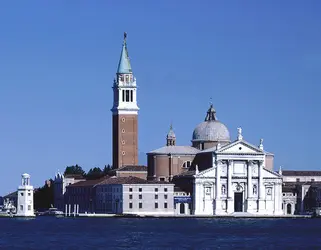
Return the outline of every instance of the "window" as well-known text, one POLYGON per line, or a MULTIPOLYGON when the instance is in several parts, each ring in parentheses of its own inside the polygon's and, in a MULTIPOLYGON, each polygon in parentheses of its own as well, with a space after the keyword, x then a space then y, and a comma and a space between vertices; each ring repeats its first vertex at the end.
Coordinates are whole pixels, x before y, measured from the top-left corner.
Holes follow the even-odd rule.
POLYGON ((167 203, 164 203, 164 207, 166 210, 168 206, 167 203))
POLYGON ((139 192, 142 192, 142 188, 139 188, 139 192))
POLYGON ((28 210, 31 211, 31 205, 28 205, 28 210))
POLYGON ((21 196, 25 196, 24 195, 21 191, 20 195, 21 193, 21 196))
POLYGON ((129 96, 130 98, 129 94, 130 96, 129 90, 127 90, 125 91, 126 95, 126 99, 125 97, 126 102, 129 102, 129 96))
POLYGON ((142 207, 142 203, 140 201, 139 206, 140 210, 142 207))
POLYGON ((158 207, 158 203, 156 201, 155 205, 155 209, 159 208, 158 207))
POLYGON ((28 196, 31 196, 31 193, 28 193, 28 196))
POLYGON ((156 193, 155 195, 155 199, 158 199, 158 195, 156 193))
POLYGON ((159 179, 161 180, 159 181, 165 181, 165 178, 163 177, 159 179))
POLYGON ((125 102, 125 90, 122 90, 122 101, 125 102))
POLYGON ((167 188, 164 188, 164 192, 167 192, 167 188))
POLYGON ((300 178, 296 178, 296 182, 300 182, 300 178))
POLYGON ((168 198, 167 194, 164 194, 164 199, 167 199, 168 198))
POLYGON ((201 143, 200 146, 200 150, 204 150, 204 143, 201 143))
POLYGON ((315 180, 316 179, 311 179, 311 182, 314 182, 315 180))
POLYGON ((158 188, 155 188, 155 192, 158 192, 158 188))
POLYGON ((126 82, 127 84, 129 81, 129 76, 127 75, 125 76, 126 82))
POLYGON ((20 210, 23 210, 23 205, 20 205, 20 210))
POLYGON ((130 101, 133 102, 133 90, 131 90, 130 93, 131 94, 130 97, 130 101))
POLYGON ((139 199, 142 199, 142 194, 139 194, 139 199))
POLYGON ((131 193, 129 196, 129 199, 132 199, 133 197, 131 193))
POLYGON ((133 204, 131 203, 129 203, 129 208, 132 209, 133 208, 133 204))
POLYGON ((129 192, 132 192, 133 191, 132 188, 129 188, 129 192))
POLYGON ((189 168, 191 165, 191 161, 187 161, 183 163, 183 168, 189 168))

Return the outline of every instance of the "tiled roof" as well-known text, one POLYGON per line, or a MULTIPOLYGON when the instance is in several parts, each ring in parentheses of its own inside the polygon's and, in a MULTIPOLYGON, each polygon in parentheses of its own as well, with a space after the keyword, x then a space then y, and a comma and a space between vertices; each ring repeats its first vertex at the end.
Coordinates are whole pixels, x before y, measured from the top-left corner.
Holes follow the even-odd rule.
POLYGON ((94 186, 107 179, 111 177, 107 176, 105 176, 105 177, 98 179, 94 180, 90 180, 82 181, 72 184, 68 186, 67 187, 67 188, 74 187, 87 187, 94 186))
POLYGON ((147 173, 147 166, 139 165, 133 165, 129 166, 124 166, 118 169, 114 169, 117 171, 131 171, 135 172, 138 171, 136 172, 142 171, 146 171, 147 173))
POLYGON ((178 175, 176 175, 176 177, 187 176, 191 176, 195 175, 195 170, 190 170, 188 171, 187 171, 178 175))
POLYGON ((67 174, 63 176, 65 177, 63 178, 67 178, 82 179, 86 179, 80 174, 67 174))
POLYGON ((172 183, 161 181, 150 181, 146 180, 136 177, 132 176, 126 177, 115 177, 115 176, 106 179, 98 184, 98 185, 115 184, 170 184, 172 183))
POLYGON ((321 171, 303 171, 287 170, 283 170, 282 173, 283 176, 321 176, 321 171))
POLYGON ((194 155, 200 152, 200 150, 190 146, 164 146, 164 147, 151 151, 147 154, 165 154, 163 155, 171 154, 176 155, 183 155, 185 154, 190 155, 194 155))

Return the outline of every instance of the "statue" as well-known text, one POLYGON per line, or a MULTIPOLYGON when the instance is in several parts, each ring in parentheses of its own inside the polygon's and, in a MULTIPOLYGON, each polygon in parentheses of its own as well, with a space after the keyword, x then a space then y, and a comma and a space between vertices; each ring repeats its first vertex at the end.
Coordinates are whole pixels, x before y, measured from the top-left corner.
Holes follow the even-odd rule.
POLYGON ((242 140, 243 138, 242 133, 242 129, 240 126, 238 129, 237 127, 238 135, 238 140, 242 140))

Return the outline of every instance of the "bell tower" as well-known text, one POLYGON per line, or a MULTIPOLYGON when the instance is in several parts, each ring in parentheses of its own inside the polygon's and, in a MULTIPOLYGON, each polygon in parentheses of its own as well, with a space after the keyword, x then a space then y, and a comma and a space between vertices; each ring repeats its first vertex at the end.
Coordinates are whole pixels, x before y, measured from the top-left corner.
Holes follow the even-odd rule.
POLYGON ((138 165, 138 114, 139 108, 137 105, 137 97, 136 92, 137 88, 136 84, 136 80, 132 73, 127 47, 127 35, 125 32, 120 58, 116 75, 113 85, 113 106, 111 110, 112 112, 112 126, 113 148, 113 168, 119 168, 125 165, 138 165))

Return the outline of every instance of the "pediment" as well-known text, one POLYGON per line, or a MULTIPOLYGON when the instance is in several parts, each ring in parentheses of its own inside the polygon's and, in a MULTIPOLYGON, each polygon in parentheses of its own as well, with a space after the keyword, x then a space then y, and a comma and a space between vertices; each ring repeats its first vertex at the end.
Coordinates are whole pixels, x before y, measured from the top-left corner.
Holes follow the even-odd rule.
POLYGON ((227 145, 221 148, 216 151, 217 153, 230 154, 264 154, 264 152, 262 150, 255 146, 247 142, 242 140, 243 141, 237 141, 227 145))
POLYGON ((266 170, 268 169, 263 169, 263 178, 281 178, 281 176, 277 173, 272 171, 266 170))
POLYGON ((195 175, 195 177, 203 177, 212 178, 216 176, 216 168, 214 167, 207 169, 203 171, 202 171, 195 175))

